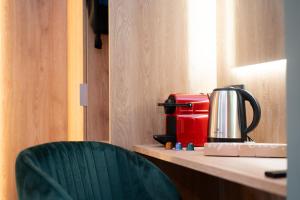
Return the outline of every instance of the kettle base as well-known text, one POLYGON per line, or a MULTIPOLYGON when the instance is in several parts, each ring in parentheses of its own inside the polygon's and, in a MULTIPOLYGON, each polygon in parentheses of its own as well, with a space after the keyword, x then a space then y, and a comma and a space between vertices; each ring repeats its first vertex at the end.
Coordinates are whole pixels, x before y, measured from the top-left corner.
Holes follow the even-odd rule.
POLYGON ((245 142, 240 138, 214 138, 208 137, 207 140, 207 142, 245 142))

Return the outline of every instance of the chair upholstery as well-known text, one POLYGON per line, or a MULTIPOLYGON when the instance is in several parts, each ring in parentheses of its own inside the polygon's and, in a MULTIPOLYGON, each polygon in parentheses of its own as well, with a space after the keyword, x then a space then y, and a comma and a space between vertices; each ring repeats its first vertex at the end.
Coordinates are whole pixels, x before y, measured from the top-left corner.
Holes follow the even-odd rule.
POLYGON ((27 149, 21 152, 17 158, 16 163, 16 173, 17 189, 20 200, 34 200, 38 199, 49 200, 55 200, 64 199, 68 200, 75 199, 95 199, 99 200, 122 199, 142 199, 140 200, 161 199, 165 200, 170 199, 174 200, 180 198, 176 189, 167 176, 162 173, 157 167, 147 160, 137 154, 113 145, 95 142, 56 142, 36 146, 27 149))

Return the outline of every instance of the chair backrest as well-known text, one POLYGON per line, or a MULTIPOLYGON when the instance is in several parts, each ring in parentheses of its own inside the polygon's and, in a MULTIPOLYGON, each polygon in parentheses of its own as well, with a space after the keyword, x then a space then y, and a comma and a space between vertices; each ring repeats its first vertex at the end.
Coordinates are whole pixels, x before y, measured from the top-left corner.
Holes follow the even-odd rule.
POLYGON ((56 142, 36 146, 27 149, 21 152, 18 157, 16 163, 16 172, 17 188, 20 200, 27 199, 33 200, 38 199, 95 199, 99 200, 120 199, 139 199, 143 200, 152 199, 180 199, 179 195, 175 187, 166 175, 165 175, 154 165, 147 160, 137 154, 113 145, 95 142, 56 142))

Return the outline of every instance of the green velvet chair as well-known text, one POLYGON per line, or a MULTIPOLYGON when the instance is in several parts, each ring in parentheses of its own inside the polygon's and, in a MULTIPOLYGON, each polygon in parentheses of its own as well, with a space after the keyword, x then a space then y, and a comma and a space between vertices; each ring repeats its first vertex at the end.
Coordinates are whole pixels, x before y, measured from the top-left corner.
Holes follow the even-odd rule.
POLYGON ((116 199, 120 200, 124 199, 153 200, 151 199, 173 200, 180 199, 179 195, 175 187, 166 175, 161 172, 157 167, 147 160, 137 154, 113 145, 95 142, 56 142, 36 146, 27 149, 21 152, 17 158, 16 163, 16 176, 18 196, 20 200, 57 200, 64 199, 68 200, 75 199, 83 200, 86 199, 105 200, 116 199))

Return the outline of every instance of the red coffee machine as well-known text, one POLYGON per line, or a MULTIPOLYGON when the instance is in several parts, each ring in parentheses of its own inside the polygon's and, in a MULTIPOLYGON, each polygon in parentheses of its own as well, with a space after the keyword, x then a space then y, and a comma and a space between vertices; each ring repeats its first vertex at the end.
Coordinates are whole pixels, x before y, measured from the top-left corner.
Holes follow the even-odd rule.
POLYGON ((208 95, 204 94, 171 94, 168 98, 164 103, 158 103, 158 106, 163 106, 165 111, 166 117, 166 135, 154 135, 153 137, 158 141, 163 144, 170 140, 173 143, 177 142, 181 142, 182 146, 186 147, 188 143, 192 142, 196 146, 203 146, 207 139, 208 127, 209 103, 209 99, 208 95))

